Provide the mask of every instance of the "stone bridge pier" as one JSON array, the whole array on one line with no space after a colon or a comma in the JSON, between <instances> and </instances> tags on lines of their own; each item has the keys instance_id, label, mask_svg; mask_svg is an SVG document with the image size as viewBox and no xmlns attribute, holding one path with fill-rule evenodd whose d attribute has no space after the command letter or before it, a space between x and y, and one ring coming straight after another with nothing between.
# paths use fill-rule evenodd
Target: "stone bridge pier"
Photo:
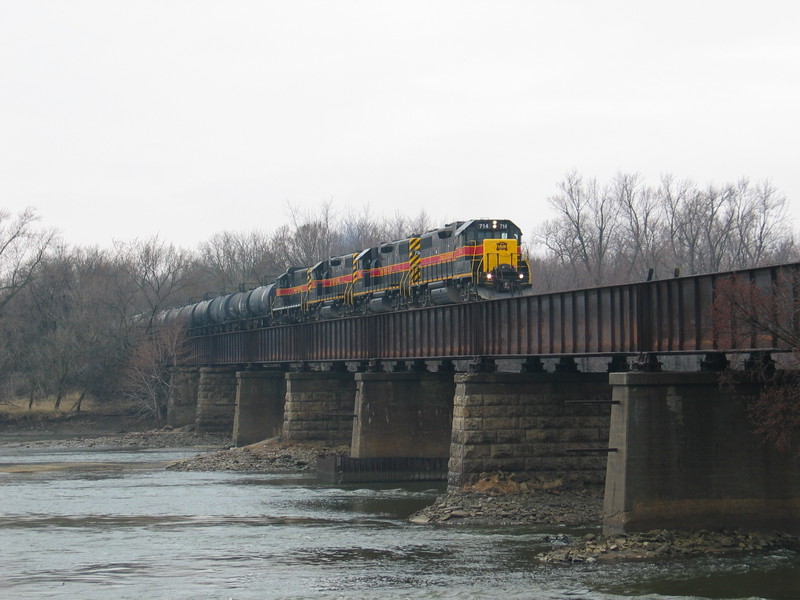
<instances>
[{"instance_id":1,"label":"stone bridge pier","mask_svg":"<svg viewBox=\"0 0 800 600\"><path fill-rule=\"evenodd\" d=\"M233 429L236 399L237 373L236 367L204 367L200 369L198 387L196 419L195 418L196 431L201 432L230 433Z\"/></svg>"},{"instance_id":2,"label":"stone bridge pier","mask_svg":"<svg viewBox=\"0 0 800 600\"><path fill-rule=\"evenodd\" d=\"M581 373L575 372L463 373L455 375L455 399L448 478L449 488L453 490L476 481L481 473L503 471L542 481L560 480L569 484L603 484L606 466L606 448L609 425L609 402L611 393L607 373Z\"/></svg>"},{"instance_id":3,"label":"stone bridge pier","mask_svg":"<svg viewBox=\"0 0 800 600\"><path fill-rule=\"evenodd\" d=\"M286 398L283 421L283 436L287 441L304 442L321 442L333 445L350 445L352 437L355 403L356 385L352 374L341 366L328 371L315 371L291 372L286 374Z\"/></svg>"}]
</instances>

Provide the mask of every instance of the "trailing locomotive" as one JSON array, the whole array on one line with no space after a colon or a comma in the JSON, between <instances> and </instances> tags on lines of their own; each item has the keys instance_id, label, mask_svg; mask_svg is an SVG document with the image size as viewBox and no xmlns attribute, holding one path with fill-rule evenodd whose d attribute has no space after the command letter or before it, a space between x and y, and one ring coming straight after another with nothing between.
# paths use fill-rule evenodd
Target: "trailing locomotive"
<instances>
[{"instance_id":1,"label":"trailing locomotive","mask_svg":"<svg viewBox=\"0 0 800 600\"><path fill-rule=\"evenodd\" d=\"M160 313L159 320L164 323L181 322L198 334L231 329L251 328L321 319L332 319L351 315L388 312L412 308L496 298L530 293L531 281L529 263L521 257L521 231L513 222L506 220L472 220L451 223L418 236L381 244L352 254L328 258L311 266L291 267L274 282L250 290L222 296Z\"/></svg>"}]
</instances>

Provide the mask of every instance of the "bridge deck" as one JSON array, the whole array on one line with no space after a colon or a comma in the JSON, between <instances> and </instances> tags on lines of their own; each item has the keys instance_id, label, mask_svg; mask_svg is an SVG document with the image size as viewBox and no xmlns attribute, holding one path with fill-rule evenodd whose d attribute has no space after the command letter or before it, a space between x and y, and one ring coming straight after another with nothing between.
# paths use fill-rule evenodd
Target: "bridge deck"
<instances>
[{"instance_id":1,"label":"bridge deck","mask_svg":"<svg viewBox=\"0 0 800 600\"><path fill-rule=\"evenodd\" d=\"M796 331L798 319L796 309L800 279L800 263L725 273L711 274L454 305L285 326L204 335L191 338L187 365L388 359L416 359L535 356L636 354L644 352L672 353L721 351L788 350L788 345L772 335L756 329L749 320L729 312L720 301L720 289L728 289L732 281L753 298L753 304L770 313L775 324Z\"/></svg>"}]
</instances>

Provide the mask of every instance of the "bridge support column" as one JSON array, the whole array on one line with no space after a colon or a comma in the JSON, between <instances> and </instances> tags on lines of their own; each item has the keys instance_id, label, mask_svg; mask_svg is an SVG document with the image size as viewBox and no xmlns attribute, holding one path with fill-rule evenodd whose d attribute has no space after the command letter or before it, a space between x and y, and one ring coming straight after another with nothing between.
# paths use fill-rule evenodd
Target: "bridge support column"
<instances>
[{"instance_id":1,"label":"bridge support column","mask_svg":"<svg viewBox=\"0 0 800 600\"><path fill-rule=\"evenodd\" d=\"M449 457L454 390L453 373L412 372L356 373L355 378L357 387L356 398L356 418L353 429L351 452L352 458L394 457L443 458Z\"/></svg>"},{"instance_id":2,"label":"bridge support column","mask_svg":"<svg viewBox=\"0 0 800 600\"><path fill-rule=\"evenodd\" d=\"M609 405L601 403L610 400L611 391L605 373L527 373L462 373L455 376L455 398L448 480L451 489L472 483L484 472L501 471L528 475L542 481L559 479L571 483L602 483L605 475L606 453L572 453L567 450L606 447L609 423ZM568 401L590 401L584 404L567 404Z\"/></svg>"},{"instance_id":3,"label":"bridge support column","mask_svg":"<svg viewBox=\"0 0 800 600\"><path fill-rule=\"evenodd\" d=\"M284 413L283 436L287 441L319 441L331 444L344 444L350 446L353 430L355 395L355 384L353 374L346 371L326 371L324 372L294 372L286 374L286 401Z\"/></svg>"},{"instance_id":4,"label":"bridge support column","mask_svg":"<svg viewBox=\"0 0 800 600\"><path fill-rule=\"evenodd\" d=\"M233 445L243 446L276 436L280 433L283 424L286 389L285 372L277 370L267 371L241 371L236 373L237 380L235 413L233 428Z\"/></svg>"},{"instance_id":5,"label":"bridge support column","mask_svg":"<svg viewBox=\"0 0 800 600\"><path fill-rule=\"evenodd\" d=\"M792 455L778 453L752 433L746 411L747 399L759 391L754 384L720 386L718 374L709 372L688 373L615 373L610 375L614 398L619 404L612 407L610 445L618 450L609 454L604 507L604 530L609 533L671 528L686 530L709 529L800 529L800 467Z\"/></svg>"},{"instance_id":6,"label":"bridge support column","mask_svg":"<svg viewBox=\"0 0 800 600\"><path fill-rule=\"evenodd\" d=\"M236 399L236 369L228 367L202 367L200 373L198 391L196 422L196 431L201 432L207 432L232 433Z\"/></svg>"},{"instance_id":7,"label":"bridge support column","mask_svg":"<svg viewBox=\"0 0 800 600\"><path fill-rule=\"evenodd\" d=\"M176 367L172 369L170 380L170 393L167 411L167 424L175 428L195 424L197 411L198 387L200 376L199 368L183 367Z\"/></svg>"}]
</instances>

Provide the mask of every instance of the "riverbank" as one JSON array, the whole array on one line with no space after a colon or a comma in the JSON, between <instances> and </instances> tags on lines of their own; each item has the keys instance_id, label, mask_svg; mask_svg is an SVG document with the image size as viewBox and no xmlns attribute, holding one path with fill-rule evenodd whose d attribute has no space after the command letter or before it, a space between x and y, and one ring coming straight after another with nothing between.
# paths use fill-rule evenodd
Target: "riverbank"
<instances>
[{"instance_id":1,"label":"riverbank","mask_svg":"<svg viewBox=\"0 0 800 600\"><path fill-rule=\"evenodd\" d=\"M230 436L219 434L194 432L192 427L174 429L166 428L113 433L83 432L69 436L63 432L55 432L46 429L44 438L28 439L32 436L4 434L6 442L27 447L80 448L133 450L144 449L192 448L205 452L230 447Z\"/></svg>"},{"instance_id":2,"label":"riverbank","mask_svg":"<svg viewBox=\"0 0 800 600\"><path fill-rule=\"evenodd\" d=\"M439 496L434 503L408 517L412 524L441 527L478 526L555 526L588 531L582 535L557 534L547 537L552 549L535 556L538 562L558 565L601 562L655 560L683 557L783 551L800 553L800 538L786 533L722 532L705 531L690 533L663 530L607 537L601 535L603 489L598 486L580 488L567 486L557 479L546 481L524 480L512 474L496 473L484 475L476 484ZM57 428L60 436L72 431L76 435L62 439L10 439L7 427L3 432L7 444L25 447L58 447L104 449L194 448L204 452L195 456L166 464L166 470L183 471L270 473L315 472L319 455L348 452L348 448L317 444L288 443L276 438L239 448L231 448L229 435L194 433L193 427L152 429L112 433L92 431L90 418L69 423L63 423ZM113 423L103 421L101 428L108 428ZM114 425L121 428L122 422L117 418ZM36 432L54 433L46 428Z\"/></svg>"},{"instance_id":3,"label":"riverbank","mask_svg":"<svg viewBox=\"0 0 800 600\"><path fill-rule=\"evenodd\" d=\"M80 412L62 413L50 410L44 411L17 413L0 412L0 435L29 436L53 435L64 436L70 436L112 434L152 429L156 426L155 422L137 415L124 412L118 413Z\"/></svg>"},{"instance_id":4,"label":"riverbank","mask_svg":"<svg viewBox=\"0 0 800 600\"><path fill-rule=\"evenodd\" d=\"M64 406L72 405L74 409L55 410L49 402L38 401L31 409L18 402L6 402L0 405L0 443L20 446L105 449L149 449L192 448L207 451L231 447L231 435L203 433L195 433L193 425L177 428L159 426L154 419L143 415L125 402L98 402L87 400L80 411L74 410L75 406L71 401L65 402Z\"/></svg>"}]
</instances>

